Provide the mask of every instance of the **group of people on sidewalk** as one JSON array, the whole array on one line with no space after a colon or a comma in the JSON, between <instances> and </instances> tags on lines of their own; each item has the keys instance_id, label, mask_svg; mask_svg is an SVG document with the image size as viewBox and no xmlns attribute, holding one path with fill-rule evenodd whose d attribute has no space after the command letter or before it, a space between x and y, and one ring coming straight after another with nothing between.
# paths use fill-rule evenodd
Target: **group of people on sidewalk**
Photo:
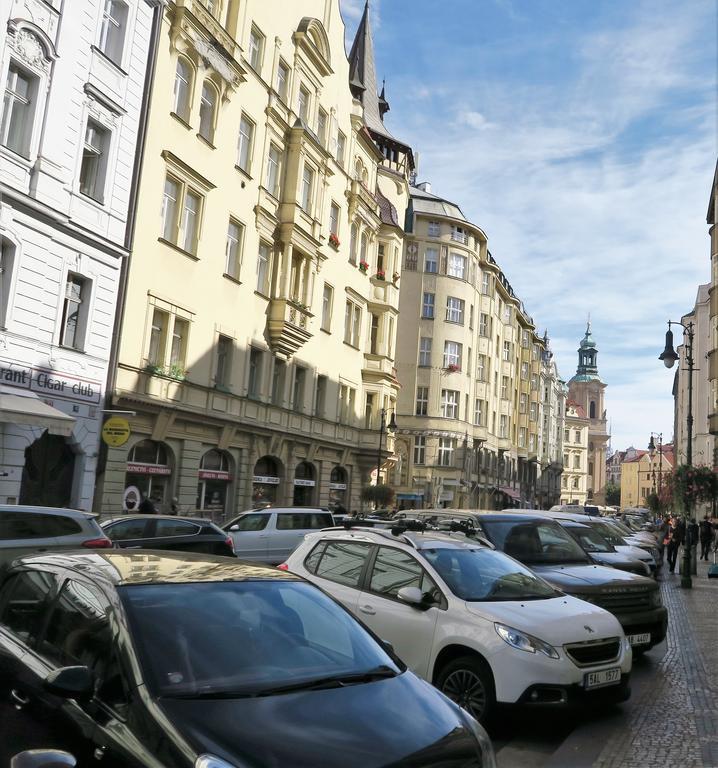
<instances>
[{"instance_id":1,"label":"group of people on sidewalk","mask_svg":"<svg viewBox=\"0 0 718 768\"><path fill-rule=\"evenodd\" d=\"M682 545L690 547L692 562L697 562L697 550L699 542L701 547L700 560L708 560L710 552L718 550L718 520L712 519L706 515L699 525L693 517L686 526L684 518L672 517L665 517L659 522L660 540L665 551L670 573L674 573L679 549Z\"/></svg>"}]
</instances>

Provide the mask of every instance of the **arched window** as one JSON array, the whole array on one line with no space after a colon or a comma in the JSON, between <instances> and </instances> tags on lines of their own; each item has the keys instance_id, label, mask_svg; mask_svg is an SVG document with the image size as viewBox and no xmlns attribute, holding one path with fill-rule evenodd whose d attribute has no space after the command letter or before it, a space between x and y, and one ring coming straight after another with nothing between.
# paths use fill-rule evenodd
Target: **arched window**
<instances>
[{"instance_id":1,"label":"arched window","mask_svg":"<svg viewBox=\"0 0 718 768\"><path fill-rule=\"evenodd\" d=\"M128 454L125 481L124 506L127 511L136 510L142 496L149 498L153 503L158 512L164 511L170 500L170 491L172 483L172 469L169 449L164 443L147 439L139 442L131 448Z\"/></svg>"},{"instance_id":2,"label":"arched window","mask_svg":"<svg viewBox=\"0 0 718 768\"><path fill-rule=\"evenodd\" d=\"M316 484L315 478L316 474L314 466L308 462L300 462L295 469L293 504L295 506L312 506Z\"/></svg>"},{"instance_id":3,"label":"arched window","mask_svg":"<svg viewBox=\"0 0 718 768\"><path fill-rule=\"evenodd\" d=\"M590 403L589 410L589 415L591 419L595 419L596 417L596 405L595 401L591 401Z\"/></svg>"},{"instance_id":4,"label":"arched window","mask_svg":"<svg viewBox=\"0 0 718 768\"><path fill-rule=\"evenodd\" d=\"M189 121L194 74L192 66L187 58L179 56L177 61L174 85L174 102L173 109L174 113L186 121Z\"/></svg>"},{"instance_id":5,"label":"arched window","mask_svg":"<svg viewBox=\"0 0 718 768\"><path fill-rule=\"evenodd\" d=\"M230 457L226 452L215 449L211 449L202 456L199 469L198 478L196 509L209 514L215 522L224 520L226 516L227 499L228 491L232 477L230 473Z\"/></svg>"},{"instance_id":6,"label":"arched window","mask_svg":"<svg viewBox=\"0 0 718 768\"><path fill-rule=\"evenodd\" d=\"M209 81L205 80L203 84L200 105L200 117L199 134L210 143L213 143L216 121L216 117L218 98L217 88Z\"/></svg>"},{"instance_id":7,"label":"arched window","mask_svg":"<svg viewBox=\"0 0 718 768\"><path fill-rule=\"evenodd\" d=\"M252 501L255 506L265 506L276 502L277 498L278 487L280 483L280 469L278 461L274 457L268 456L264 456L257 461L254 467L252 482Z\"/></svg>"},{"instance_id":8,"label":"arched window","mask_svg":"<svg viewBox=\"0 0 718 768\"><path fill-rule=\"evenodd\" d=\"M350 252L349 259L350 263L355 264L357 263L357 251L358 231L358 227L356 223L352 223L350 234Z\"/></svg>"}]
</instances>

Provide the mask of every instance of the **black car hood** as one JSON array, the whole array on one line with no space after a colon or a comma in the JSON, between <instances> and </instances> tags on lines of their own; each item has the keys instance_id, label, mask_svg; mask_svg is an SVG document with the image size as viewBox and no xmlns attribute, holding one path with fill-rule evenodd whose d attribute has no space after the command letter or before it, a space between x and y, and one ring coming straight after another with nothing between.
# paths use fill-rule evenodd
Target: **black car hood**
<instances>
[{"instance_id":1,"label":"black car hood","mask_svg":"<svg viewBox=\"0 0 718 768\"><path fill-rule=\"evenodd\" d=\"M568 593L590 592L601 591L604 587L616 586L620 587L651 588L656 585L650 578L619 570L614 568L598 565L568 565L529 565L531 569L551 584Z\"/></svg>"},{"instance_id":2,"label":"black car hood","mask_svg":"<svg viewBox=\"0 0 718 768\"><path fill-rule=\"evenodd\" d=\"M393 678L332 689L296 692L252 698L209 700L163 699L158 702L175 726L199 753L208 753L221 758L240 768L328 768L332 766L351 768L454 766L470 765L477 756L477 744L457 709L431 686L409 672Z\"/></svg>"}]
</instances>

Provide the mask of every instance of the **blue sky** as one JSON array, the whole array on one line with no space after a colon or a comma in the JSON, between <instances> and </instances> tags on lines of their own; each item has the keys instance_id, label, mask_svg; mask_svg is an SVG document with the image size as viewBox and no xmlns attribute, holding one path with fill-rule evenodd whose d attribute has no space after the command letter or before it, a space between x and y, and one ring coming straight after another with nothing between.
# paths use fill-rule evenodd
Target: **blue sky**
<instances>
[{"instance_id":1,"label":"blue sky","mask_svg":"<svg viewBox=\"0 0 718 768\"><path fill-rule=\"evenodd\" d=\"M373 0L371 5L378 76L387 80L388 127L419 152L419 179L431 181L433 192L459 203L467 217L485 229L491 251L542 332L547 327L562 375L568 380L575 371L578 345L590 311L612 429L613 448L645 447L651 430L673 433L672 374L658 362L668 319L677 320L692 308L699 283L710 281L710 254L706 214L717 151L716 117L717 11L715 0L468 0ZM349 36L353 36L364 0L340 0Z\"/></svg>"}]
</instances>

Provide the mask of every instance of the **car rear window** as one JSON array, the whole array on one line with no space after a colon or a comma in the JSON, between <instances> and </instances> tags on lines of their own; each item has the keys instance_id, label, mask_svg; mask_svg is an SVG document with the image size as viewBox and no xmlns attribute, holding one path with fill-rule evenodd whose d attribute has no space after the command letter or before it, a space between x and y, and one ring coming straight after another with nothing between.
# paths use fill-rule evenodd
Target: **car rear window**
<instances>
[{"instance_id":1,"label":"car rear window","mask_svg":"<svg viewBox=\"0 0 718 768\"><path fill-rule=\"evenodd\" d=\"M200 526L194 523L188 521L158 520L155 535L159 537L186 536L197 535L200 531Z\"/></svg>"},{"instance_id":2,"label":"car rear window","mask_svg":"<svg viewBox=\"0 0 718 768\"><path fill-rule=\"evenodd\" d=\"M56 537L77 534L82 531L81 525L74 519L60 515L51 515L39 513L23 512L1 512L0 517L0 540L28 539Z\"/></svg>"},{"instance_id":3,"label":"car rear window","mask_svg":"<svg viewBox=\"0 0 718 768\"><path fill-rule=\"evenodd\" d=\"M106 535L111 539L115 541L143 538L146 524L146 519L131 519L108 526L105 530Z\"/></svg>"}]
</instances>

